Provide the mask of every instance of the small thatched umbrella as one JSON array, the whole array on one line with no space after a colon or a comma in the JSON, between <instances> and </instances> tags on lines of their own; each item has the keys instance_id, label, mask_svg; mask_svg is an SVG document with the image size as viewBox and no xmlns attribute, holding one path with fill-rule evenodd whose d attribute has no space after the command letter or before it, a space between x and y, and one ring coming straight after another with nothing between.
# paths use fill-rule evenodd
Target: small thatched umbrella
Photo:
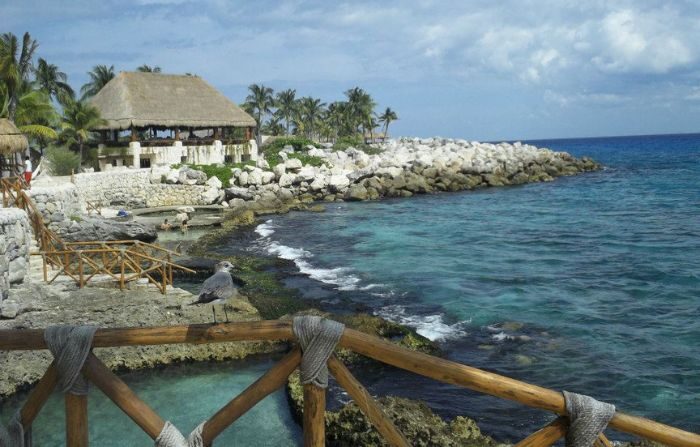
<instances>
[{"instance_id":1,"label":"small thatched umbrella","mask_svg":"<svg viewBox=\"0 0 700 447\"><path fill-rule=\"evenodd\" d=\"M28 146L28 140L17 128L12 121L5 119L0 119L0 155L7 157L14 154L27 150Z\"/></svg>"}]
</instances>

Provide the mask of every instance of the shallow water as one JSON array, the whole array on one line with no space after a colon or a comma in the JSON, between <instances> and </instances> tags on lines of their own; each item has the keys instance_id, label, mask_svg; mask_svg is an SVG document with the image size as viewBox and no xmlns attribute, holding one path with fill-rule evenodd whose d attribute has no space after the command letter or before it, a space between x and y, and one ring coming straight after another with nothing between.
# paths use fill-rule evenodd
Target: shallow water
<instances>
[{"instance_id":1,"label":"shallow water","mask_svg":"<svg viewBox=\"0 0 700 447\"><path fill-rule=\"evenodd\" d=\"M213 414L233 397L245 389L274 364L274 359L269 358L217 363L183 364L154 370L133 372L120 376L134 391L165 420L169 420L186 436L199 424ZM217 445L274 446L290 446L301 445L301 431L291 418L285 393L281 390L270 395L238 420L217 438ZM152 440L93 385L90 390L88 400L90 444L103 447L124 447L152 445ZM54 393L33 424L33 438L35 446L65 446L64 409L62 395ZM20 394L3 403L0 409L0 419L5 423L23 402L26 395Z\"/></svg>"},{"instance_id":2,"label":"shallow water","mask_svg":"<svg viewBox=\"0 0 700 447\"><path fill-rule=\"evenodd\" d=\"M361 308L416 327L424 336L440 341L452 359L553 388L585 393L616 403L621 409L700 432L700 348L700 135L546 141L535 144L592 157L606 164L606 170L547 183L368 203L329 204L326 213L296 213L272 218L257 228L258 240L253 250L293 260L303 276L288 280L327 308L341 312ZM476 416L485 430L503 439L516 439L550 419L550 415L404 375L364 378L373 392L411 395L427 399L436 410L447 416L462 414Z\"/></svg>"}]
</instances>

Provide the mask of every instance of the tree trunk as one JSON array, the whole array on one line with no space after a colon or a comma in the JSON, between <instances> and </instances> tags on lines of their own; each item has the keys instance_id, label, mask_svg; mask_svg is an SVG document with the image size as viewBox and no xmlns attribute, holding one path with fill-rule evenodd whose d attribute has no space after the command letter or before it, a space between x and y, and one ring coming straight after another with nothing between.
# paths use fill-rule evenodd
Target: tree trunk
<instances>
[{"instance_id":1,"label":"tree trunk","mask_svg":"<svg viewBox=\"0 0 700 447\"><path fill-rule=\"evenodd\" d=\"M82 137L80 137L78 138L79 146L79 171L82 167L83 159L83 146Z\"/></svg>"}]
</instances>

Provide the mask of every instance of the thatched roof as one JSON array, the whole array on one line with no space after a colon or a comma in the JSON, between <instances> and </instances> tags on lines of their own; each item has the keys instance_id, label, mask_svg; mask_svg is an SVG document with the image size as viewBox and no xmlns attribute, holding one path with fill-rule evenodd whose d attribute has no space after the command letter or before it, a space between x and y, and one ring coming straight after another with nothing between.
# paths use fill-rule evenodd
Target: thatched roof
<instances>
[{"instance_id":1,"label":"thatched roof","mask_svg":"<svg viewBox=\"0 0 700 447\"><path fill-rule=\"evenodd\" d=\"M257 124L252 117L201 78L195 76L179 75L171 75L143 72L121 72L104 86L90 101L100 112L106 124L95 129L127 129L131 127L170 127L253 127Z\"/></svg>"},{"instance_id":2,"label":"thatched roof","mask_svg":"<svg viewBox=\"0 0 700 447\"><path fill-rule=\"evenodd\" d=\"M7 155L18 152L25 151L28 147L28 140L17 128L12 121L5 119L0 119L0 155Z\"/></svg>"}]
</instances>

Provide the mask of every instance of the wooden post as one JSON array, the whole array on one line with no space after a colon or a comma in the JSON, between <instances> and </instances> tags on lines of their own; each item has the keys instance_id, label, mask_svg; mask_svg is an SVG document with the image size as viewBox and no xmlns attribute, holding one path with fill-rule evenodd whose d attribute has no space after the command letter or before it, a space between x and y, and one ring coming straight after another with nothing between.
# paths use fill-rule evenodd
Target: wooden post
<instances>
[{"instance_id":1,"label":"wooden post","mask_svg":"<svg viewBox=\"0 0 700 447\"><path fill-rule=\"evenodd\" d=\"M167 270L167 264L164 260L161 265L161 276L162 290L162 294L165 294L167 289L168 282L167 281L168 277Z\"/></svg>"},{"instance_id":2,"label":"wooden post","mask_svg":"<svg viewBox=\"0 0 700 447\"><path fill-rule=\"evenodd\" d=\"M303 386L304 396L303 425L303 443L304 447L320 447L325 446L325 418L326 396L326 390L310 383Z\"/></svg>"},{"instance_id":3,"label":"wooden post","mask_svg":"<svg viewBox=\"0 0 700 447\"><path fill-rule=\"evenodd\" d=\"M124 278L125 268L124 249L120 250L119 258L120 264L120 290L124 290Z\"/></svg>"},{"instance_id":4,"label":"wooden post","mask_svg":"<svg viewBox=\"0 0 700 447\"><path fill-rule=\"evenodd\" d=\"M175 130L175 135L174 137L175 141L180 141L180 130L181 129L177 128Z\"/></svg>"},{"instance_id":5,"label":"wooden post","mask_svg":"<svg viewBox=\"0 0 700 447\"><path fill-rule=\"evenodd\" d=\"M86 377L93 383L145 432L154 440L161 432L165 423L160 416L156 413L145 403L119 378L113 373L98 359L93 354L89 354L84 367Z\"/></svg>"},{"instance_id":6,"label":"wooden post","mask_svg":"<svg viewBox=\"0 0 700 447\"><path fill-rule=\"evenodd\" d=\"M218 435L265 397L285 384L288 377L301 362L301 351L297 347L288 354L267 372L213 415L204 425L202 431L202 439L205 445L210 445Z\"/></svg>"},{"instance_id":7,"label":"wooden post","mask_svg":"<svg viewBox=\"0 0 700 447\"><path fill-rule=\"evenodd\" d=\"M249 141L251 138L251 133L252 135L251 128L252 127L247 127L245 131L245 137L246 141Z\"/></svg>"},{"instance_id":8,"label":"wooden post","mask_svg":"<svg viewBox=\"0 0 700 447\"><path fill-rule=\"evenodd\" d=\"M401 447L408 447L410 444L364 387L350 372L344 364L333 355L328 359L328 367L340 386L347 391L357 405L367 417L383 438L390 446Z\"/></svg>"},{"instance_id":9,"label":"wooden post","mask_svg":"<svg viewBox=\"0 0 700 447\"><path fill-rule=\"evenodd\" d=\"M84 284L83 280L83 276L84 268L82 251L78 251L77 253L79 266L79 288L83 288Z\"/></svg>"},{"instance_id":10,"label":"wooden post","mask_svg":"<svg viewBox=\"0 0 700 447\"><path fill-rule=\"evenodd\" d=\"M133 125L131 125L130 130L131 134L130 137L130 141L132 142L136 142L137 140L137 136L135 128Z\"/></svg>"},{"instance_id":11,"label":"wooden post","mask_svg":"<svg viewBox=\"0 0 700 447\"><path fill-rule=\"evenodd\" d=\"M88 426L87 399L87 395L74 395L70 393L65 393L65 400L66 428L66 443L67 447L88 447Z\"/></svg>"}]
</instances>

